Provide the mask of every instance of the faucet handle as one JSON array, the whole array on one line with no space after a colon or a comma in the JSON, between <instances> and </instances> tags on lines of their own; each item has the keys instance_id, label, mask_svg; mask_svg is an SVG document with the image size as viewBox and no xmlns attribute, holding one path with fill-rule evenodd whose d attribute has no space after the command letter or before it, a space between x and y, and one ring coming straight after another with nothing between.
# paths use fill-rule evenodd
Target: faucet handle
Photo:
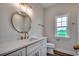
<instances>
[{"instance_id":1,"label":"faucet handle","mask_svg":"<svg viewBox=\"0 0 79 59\"><path fill-rule=\"evenodd\" d=\"M20 38L22 41L24 39L22 35Z\"/></svg>"}]
</instances>

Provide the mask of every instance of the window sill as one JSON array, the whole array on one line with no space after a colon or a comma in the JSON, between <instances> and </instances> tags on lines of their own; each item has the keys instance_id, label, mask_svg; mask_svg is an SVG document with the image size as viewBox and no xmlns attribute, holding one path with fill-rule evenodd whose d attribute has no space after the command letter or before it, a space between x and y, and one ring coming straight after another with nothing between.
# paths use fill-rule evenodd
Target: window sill
<instances>
[{"instance_id":1,"label":"window sill","mask_svg":"<svg viewBox=\"0 0 79 59\"><path fill-rule=\"evenodd\" d=\"M71 39L71 37L69 36L64 37L56 36L54 37L59 39L62 38L67 39Z\"/></svg>"}]
</instances>

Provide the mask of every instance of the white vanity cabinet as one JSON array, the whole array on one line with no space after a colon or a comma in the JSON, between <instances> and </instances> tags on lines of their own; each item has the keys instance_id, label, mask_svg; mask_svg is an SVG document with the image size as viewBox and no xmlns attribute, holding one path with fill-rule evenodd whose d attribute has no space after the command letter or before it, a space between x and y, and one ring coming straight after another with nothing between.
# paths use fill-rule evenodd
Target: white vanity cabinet
<instances>
[{"instance_id":1,"label":"white vanity cabinet","mask_svg":"<svg viewBox=\"0 0 79 59\"><path fill-rule=\"evenodd\" d=\"M16 42L10 43L8 48L8 44L2 45L1 44L0 48L0 55L3 56L46 56L47 54L47 47L46 42L47 44L47 39L41 38L43 39L37 39L30 41L25 41L27 40L21 41L21 40ZM3 48L1 46L2 46L5 48ZM5 52L4 53L4 51L5 51Z\"/></svg>"}]
</instances>

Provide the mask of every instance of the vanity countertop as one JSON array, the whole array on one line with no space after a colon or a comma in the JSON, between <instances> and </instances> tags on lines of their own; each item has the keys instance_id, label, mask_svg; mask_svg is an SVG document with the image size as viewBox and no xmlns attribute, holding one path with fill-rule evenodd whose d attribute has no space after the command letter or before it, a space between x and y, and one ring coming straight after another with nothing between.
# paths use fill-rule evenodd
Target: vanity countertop
<instances>
[{"instance_id":1,"label":"vanity countertop","mask_svg":"<svg viewBox=\"0 0 79 59\"><path fill-rule=\"evenodd\" d=\"M25 47L30 45L41 40L45 38L46 37L43 37L39 39L30 40L26 39L28 40L24 39L26 40L18 40L7 43L4 43L0 44L0 55L5 55L12 52Z\"/></svg>"}]
</instances>

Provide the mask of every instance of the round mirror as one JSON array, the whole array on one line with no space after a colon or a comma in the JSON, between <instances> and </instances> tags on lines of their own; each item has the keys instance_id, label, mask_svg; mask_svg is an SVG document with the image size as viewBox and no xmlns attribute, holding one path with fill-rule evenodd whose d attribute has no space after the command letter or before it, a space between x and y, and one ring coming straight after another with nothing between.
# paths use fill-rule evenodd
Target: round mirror
<instances>
[{"instance_id":1,"label":"round mirror","mask_svg":"<svg viewBox=\"0 0 79 59\"><path fill-rule=\"evenodd\" d=\"M29 15L24 12L20 11L21 12L17 12L13 13L11 20L12 25L17 32L22 33L28 33L31 27L31 19Z\"/></svg>"}]
</instances>

